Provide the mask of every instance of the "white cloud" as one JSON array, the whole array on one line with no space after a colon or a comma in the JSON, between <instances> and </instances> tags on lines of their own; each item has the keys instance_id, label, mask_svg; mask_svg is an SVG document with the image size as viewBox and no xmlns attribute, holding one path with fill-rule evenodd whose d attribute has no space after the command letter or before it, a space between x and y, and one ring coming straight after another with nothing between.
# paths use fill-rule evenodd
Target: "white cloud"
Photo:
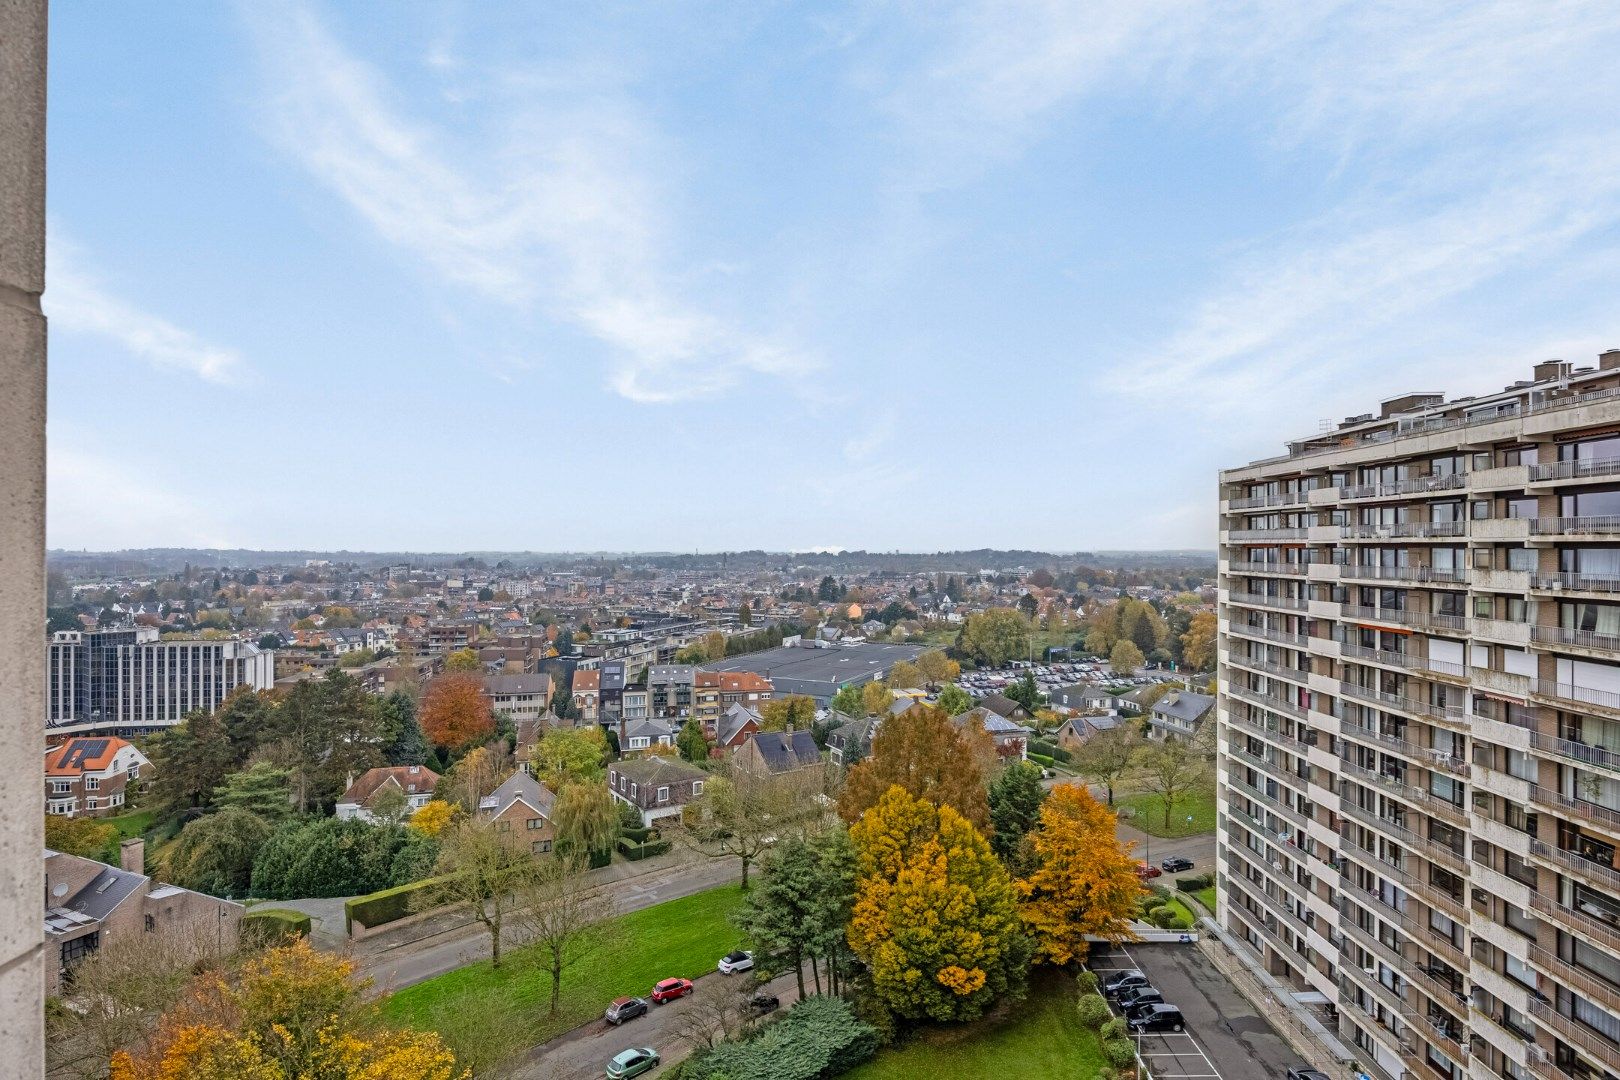
<instances>
[{"instance_id":1,"label":"white cloud","mask_svg":"<svg viewBox=\"0 0 1620 1080\"><path fill-rule=\"evenodd\" d=\"M208 507L183 496L152 480L152 472L87 447L69 433L53 431L47 459L47 533L50 546L87 547L102 550L130 547L178 545L206 547L235 547Z\"/></svg>"},{"instance_id":2,"label":"white cloud","mask_svg":"<svg viewBox=\"0 0 1620 1080\"><path fill-rule=\"evenodd\" d=\"M207 342L198 336L109 292L83 265L81 253L52 230L43 307L54 331L92 334L113 341L128 352L161 369L184 372L209 382L224 384L238 381L248 370L241 356L233 349Z\"/></svg>"},{"instance_id":3,"label":"white cloud","mask_svg":"<svg viewBox=\"0 0 1620 1080\"><path fill-rule=\"evenodd\" d=\"M489 148L464 132L451 133L410 118L395 104L396 93L377 71L345 50L306 7L266 12L250 9L250 21L276 90L266 106L274 137L285 151L347 203L383 237L450 280L520 309L538 305L608 345L614 358L609 383L622 396L638 402L665 402L720 392L750 374L793 378L815 364L799 350L736 326L680 295L664 266L675 258L661 224L656 139L639 123L633 110L611 94L579 103L512 78L501 83L511 97L493 110L507 125Z\"/></svg>"}]
</instances>

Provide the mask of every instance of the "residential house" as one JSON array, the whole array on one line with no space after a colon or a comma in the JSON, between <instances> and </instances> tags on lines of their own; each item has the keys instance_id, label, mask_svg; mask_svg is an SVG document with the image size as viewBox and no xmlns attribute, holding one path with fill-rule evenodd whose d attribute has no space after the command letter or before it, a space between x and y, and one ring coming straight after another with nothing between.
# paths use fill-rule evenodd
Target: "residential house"
<instances>
[{"instance_id":1,"label":"residential house","mask_svg":"<svg viewBox=\"0 0 1620 1080\"><path fill-rule=\"evenodd\" d=\"M1211 715L1215 699L1211 696L1187 691L1171 690L1152 705L1148 717L1148 733L1150 738L1162 739L1174 736L1189 739L1193 738L1207 717Z\"/></svg>"},{"instance_id":2,"label":"residential house","mask_svg":"<svg viewBox=\"0 0 1620 1080\"><path fill-rule=\"evenodd\" d=\"M627 664L621 660L609 660L601 663L599 670L599 697L600 719L602 723L617 722L621 713L623 694L628 681Z\"/></svg>"},{"instance_id":3,"label":"residential house","mask_svg":"<svg viewBox=\"0 0 1620 1080\"><path fill-rule=\"evenodd\" d=\"M984 704L951 718L952 722L960 726L975 722L979 723L992 738L998 758L1004 761L1013 759L1026 760L1031 730L1003 717ZM1023 707L1012 704L1021 712Z\"/></svg>"},{"instance_id":4,"label":"residential house","mask_svg":"<svg viewBox=\"0 0 1620 1080\"><path fill-rule=\"evenodd\" d=\"M684 806L701 793L709 774L691 764L660 756L616 761L609 766L608 777L610 791L614 798L633 807L640 813L644 825L650 826L662 819L678 818Z\"/></svg>"},{"instance_id":5,"label":"residential house","mask_svg":"<svg viewBox=\"0 0 1620 1080\"><path fill-rule=\"evenodd\" d=\"M79 736L45 751L46 813L60 816L96 816L117 810L124 805L129 785L140 780L144 770L149 770L150 762L133 744L114 736Z\"/></svg>"},{"instance_id":6,"label":"residential house","mask_svg":"<svg viewBox=\"0 0 1620 1080\"><path fill-rule=\"evenodd\" d=\"M1121 712L1132 715L1140 715L1148 710L1153 699L1160 691L1156 684L1149 684L1117 696L1115 700L1115 705Z\"/></svg>"},{"instance_id":7,"label":"residential house","mask_svg":"<svg viewBox=\"0 0 1620 1080\"><path fill-rule=\"evenodd\" d=\"M762 718L757 712L740 703L732 703L721 716L713 737L715 754L727 752L740 747L744 741L762 729Z\"/></svg>"},{"instance_id":8,"label":"residential house","mask_svg":"<svg viewBox=\"0 0 1620 1080\"><path fill-rule=\"evenodd\" d=\"M992 693L979 700L979 708L987 710L1006 720L1016 722L1030 720L1029 712L1018 702L1000 693Z\"/></svg>"},{"instance_id":9,"label":"residential house","mask_svg":"<svg viewBox=\"0 0 1620 1080\"><path fill-rule=\"evenodd\" d=\"M574 701L574 706L581 723L597 723L599 718L600 684L601 673L599 670L576 669L573 673L571 691Z\"/></svg>"},{"instance_id":10,"label":"residential house","mask_svg":"<svg viewBox=\"0 0 1620 1080\"><path fill-rule=\"evenodd\" d=\"M551 703L552 679L549 673L535 674L511 674L487 675L483 677L484 695L489 698L492 711L508 713L514 721L538 721L547 711Z\"/></svg>"},{"instance_id":11,"label":"residential house","mask_svg":"<svg viewBox=\"0 0 1620 1080\"><path fill-rule=\"evenodd\" d=\"M696 671L693 665L655 664L648 668L647 685L651 695L651 715L666 718L684 717L692 713Z\"/></svg>"},{"instance_id":12,"label":"residential house","mask_svg":"<svg viewBox=\"0 0 1620 1080\"><path fill-rule=\"evenodd\" d=\"M556 833L551 817L556 797L524 768L519 768L490 794L480 799L478 816L499 830L512 832L522 839L535 854L551 852Z\"/></svg>"},{"instance_id":13,"label":"residential house","mask_svg":"<svg viewBox=\"0 0 1620 1080\"><path fill-rule=\"evenodd\" d=\"M810 731L801 729L781 731L759 731L748 737L732 754L733 761L739 769L758 775L783 775L820 767L823 763L820 751Z\"/></svg>"},{"instance_id":14,"label":"residential house","mask_svg":"<svg viewBox=\"0 0 1620 1080\"><path fill-rule=\"evenodd\" d=\"M1121 719L1117 713L1111 712L1101 715L1079 716L1067 720L1056 732L1056 742L1065 749L1072 751L1079 749L1090 737L1100 732L1113 729L1119 726Z\"/></svg>"},{"instance_id":15,"label":"residential house","mask_svg":"<svg viewBox=\"0 0 1620 1080\"><path fill-rule=\"evenodd\" d=\"M335 804L335 816L341 820L356 819L373 822L372 808L384 791L393 790L403 793L412 814L432 799L440 775L422 765L402 766L371 768L357 778L351 778L348 787Z\"/></svg>"},{"instance_id":16,"label":"residential house","mask_svg":"<svg viewBox=\"0 0 1620 1080\"><path fill-rule=\"evenodd\" d=\"M619 735L621 752L627 754L641 752L656 746L673 746L677 732L669 723L659 719L631 720L627 718L621 721Z\"/></svg>"},{"instance_id":17,"label":"residential house","mask_svg":"<svg viewBox=\"0 0 1620 1080\"><path fill-rule=\"evenodd\" d=\"M857 718L833 711L829 715L829 721L832 725L828 738L828 749L831 760L840 765L861 760L870 755L872 740L880 723L877 718Z\"/></svg>"},{"instance_id":18,"label":"residential house","mask_svg":"<svg viewBox=\"0 0 1620 1080\"><path fill-rule=\"evenodd\" d=\"M200 957L206 950L222 955L235 949L244 908L241 904L156 882L144 872L144 841L134 837L121 842L119 867L45 849L44 933L46 952L45 994L52 997L64 991L73 963L111 942L143 933L164 934L166 946L196 952Z\"/></svg>"},{"instance_id":19,"label":"residential house","mask_svg":"<svg viewBox=\"0 0 1620 1080\"><path fill-rule=\"evenodd\" d=\"M1094 684L1082 684L1061 688L1052 692L1049 696L1050 703L1058 707L1083 712L1099 709L1113 710L1115 706L1115 696L1102 687Z\"/></svg>"},{"instance_id":20,"label":"residential house","mask_svg":"<svg viewBox=\"0 0 1620 1080\"><path fill-rule=\"evenodd\" d=\"M718 672L720 701L723 706L739 702L756 709L774 696L774 686L769 678L750 672Z\"/></svg>"}]
</instances>

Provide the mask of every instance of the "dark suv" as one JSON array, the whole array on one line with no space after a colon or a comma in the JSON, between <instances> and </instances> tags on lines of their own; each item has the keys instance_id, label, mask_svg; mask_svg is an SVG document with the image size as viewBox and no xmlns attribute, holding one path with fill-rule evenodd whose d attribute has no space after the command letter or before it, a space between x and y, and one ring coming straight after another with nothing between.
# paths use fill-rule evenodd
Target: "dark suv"
<instances>
[{"instance_id":1,"label":"dark suv","mask_svg":"<svg viewBox=\"0 0 1620 1080\"><path fill-rule=\"evenodd\" d=\"M1162 1003L1164 999L1158 990L1150 986L1141 986L1130 989L1117 997L1117 1003L1122 1013L1129 1017L1145 1006Z\"/></svg>"},{"instance_id":2,"label":"dark suv","mask_svg":"<svg viewBox=\"0 0 1620 1080\"><path fill-rule=\"evenodd\" d=\"M1192 869L1195 865L1192 859L1182 856L1172 856L1163 860L1160 864L1164 872L1175 873Z\"/></svg>"},{"instance_id":3,"label":"dark suv","mask_svg":"<svg viewBox=\"0 0 1620 1080\"><path fill-rule=\"evenodd\" d=\"M1180 1032L1185 1030L1185 1023L1179 1008L1169 1004L1160 1003L1147 1006L1127 1020L1128 1026L1133 1034L1157 1032Z\"/></svg>"},{"instance_id":4,"label":"dark suv","mask_svg":"<svg viewBox=\"0 0 1620 1080\"><path fill-rule=\"evenodd\" d=\"M1111 999L1117 998L1126 991L1139 987L1149 986L1149 980L1140 970L1130 970L1122 972L1118 972L1102 983L1102 990L1105 996Z\"/></svg>"}]
</instances>

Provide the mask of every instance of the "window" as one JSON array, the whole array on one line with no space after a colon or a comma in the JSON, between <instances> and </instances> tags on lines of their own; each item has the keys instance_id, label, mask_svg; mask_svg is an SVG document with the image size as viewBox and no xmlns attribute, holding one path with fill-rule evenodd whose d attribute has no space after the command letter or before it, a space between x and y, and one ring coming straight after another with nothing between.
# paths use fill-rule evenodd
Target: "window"
<instances>
[{"instance_id":1,"label":"window","mask_svg":"<svg viewBox=\"0 0 1620 1080\"><path fill-rule=\"evenodd\" d=\"M531 846L533 854L542 854L549 853L552 848L552 841L548 839L535 841Z\"/></svg>"},{"instance_id":2,"label":"window","mask_svg":"<svg viewBox=\"0 0 1620 1080\"><path fill-rule=\"evenodd\" d=\"M669 798L669 788L666 786L659 786L657 790L656 798L658 802L666 802Z\"/></svg>"},{"instance_id":3,"label":"window","mask_svg":"<svg viewBox=\"0 0 1620 1080\"><path fill-rule=\"evenodd\" d=\"M639 795L639 785L633 782L630 786L630 792L632 797L635 797Z\"/></svg>"},{"instance_id":4,"label":"window","mask_svg":"<svg viewBox=\"0 0 1620 1080\"><path fill-rule=\"evenodd\" d=\"M153 932L155 929L155 917L149 913L144 916L144 930L147 932Z\"/></svg>"},{"instance_id":5,"label":"window","mask_svg":"<svg viewBox=\"0 0 1620 1080\"><path fill-rule=\"evenodd\" d=\"M99 778L92 776L86 776L84 779L84 785L86 790L91 791L99 790Z\"/></svg>"},{"instance_id":6,"label":"window","mask_svg":"<svg viewBox=\"0 0 1620 1080\"><path fill-rule=\"evenodd\" d=\"M527 828L531 831L542 829L545 825L545 819L540 817L532 817L527 820Z\"/></svg>"},{"instance_id":7,"label":"window","mask_svg":"<svg viewBox=\"0 0 1620 1080\"><path fill-rule=\"evenodd\" d=\"M703 790L704 782L700 780L692 782L692 794L695 796L701 794Z\"/></svg>"}]
</instances>

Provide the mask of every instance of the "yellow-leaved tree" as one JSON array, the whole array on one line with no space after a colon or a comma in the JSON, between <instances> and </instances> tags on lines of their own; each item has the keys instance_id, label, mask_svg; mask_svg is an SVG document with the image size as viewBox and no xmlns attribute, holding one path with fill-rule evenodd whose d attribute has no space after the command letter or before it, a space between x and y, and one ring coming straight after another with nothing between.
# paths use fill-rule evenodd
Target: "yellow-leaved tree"
<instances>
[{"instance_id":1,"label":"yellow-leaved tree","mask_svg":"<svg viewBox=\"0 0 1620 1080\"><path fill-rule=\"evenodd\" d=\"M142 1046L116 1053L110 1063L110 1080L299 1080L311 1076L329 1080L383 1080L407 1076L424 1080L466 1080L471 1073L456 1068L454 1056L434 1033L384 1028L365 993L370 981L355 979L352 961L317 951L301 940L249 960L232 979L213 972L198 978L180 1002L166 1014Z\"/></svg>"},{"instance_id":2,"label":"yellow-leaved tree","mask_svg":"<svg viewBox=\"0 0 1620 1080\"><path fill-rule=\"evenodd\" d=\"M1096 800L1082 786L1065 784L1053 788L1041 806L1038 826L1028 834L1037 860L1037 869L1017 883L1021 915L1033 939L1036 961L1060 966L1086 957L1088 933L1116 941L1132 940L1129 924L1142 889L1129 848L1115 837L1116 814Z\"/></svg>"},{"instance_id":3,"label":"yellow-leaved tree","mask_svg":"<svg viewBox=\"0 0 1620 1080\"><path fill-rule=\"evenodd\" d=\"M853 951L869 969L877 996L894 1015L908 1019L967 1020L979 1017L1001 996L1022 985L1031 953L1019 919L1013 883L981 833L949 804L937 807L894 784L849 830L859 858L858 890L847 937Z\"/></svg>"},{"instance_id":4,"label":"yellow-leaved tree","mask_svg":"<svg viewBox=\"0 0 1620 1080\"><path fill-rule=\"evenodd\" d=\"M409 819L407 825L412 830L427 836L438 836L456 817L458 809L455 805L442 799L432 799L419 808Z\"/></svg>"}]
</instances>

